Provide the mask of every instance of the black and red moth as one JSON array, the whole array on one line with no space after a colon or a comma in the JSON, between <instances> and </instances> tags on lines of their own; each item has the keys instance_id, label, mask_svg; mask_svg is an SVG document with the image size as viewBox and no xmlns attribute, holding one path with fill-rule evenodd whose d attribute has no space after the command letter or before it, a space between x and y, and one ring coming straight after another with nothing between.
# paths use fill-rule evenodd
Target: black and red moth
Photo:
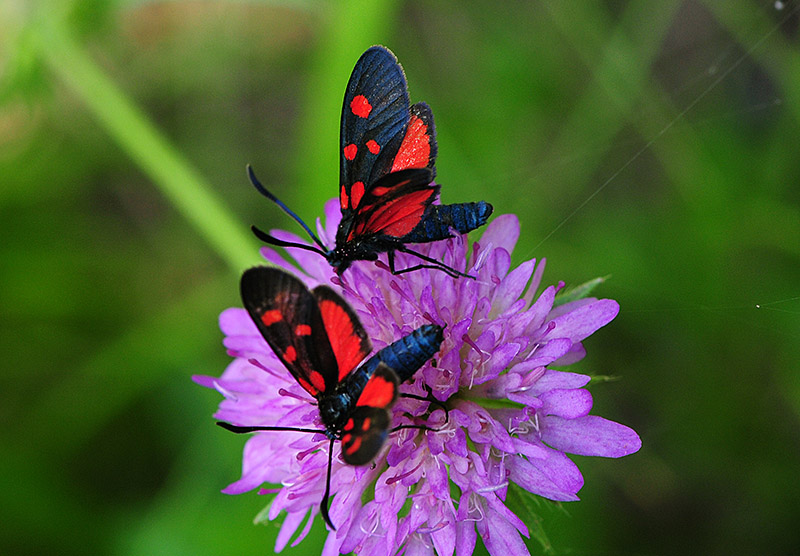
<instances>
[{"instance_id":1,"label":"black and red moth","mask_svg":"<svg viewBox=\"0 0 800 556\"><path fill-rule=\"evenodd\" d=\"M324 434L330 441L326 488L320 507L321 514L328 525L335 529L327 513L334 441L340 439L342 459L350 465L364 465L370 462L381 448L388 434L391 421L390 409L397 397L399 384L411 378L420 367L438 351L443 338L441 326L431 324L421 326L408 335L379 351L362 365L356 367L372 350L371 342L352 308L328 286L321 286L309 291L299 279L278 268L254 267L244 272L240 283L243 303L266 342L301 386L316 399L324 430L268 426L243 426L220 422L220 426L237 433L261 431L294 431Z\"/></svg>"},{"instance_id":2,"label":"black and red moth","mask_svg":"<svg viewBox=\"0 0 800 556\"><path fill-rule=\"evenodd\" d=\"M326 247L304 222L260 183L248 165L250 181L264 195L277 204L303 227L318 247L282 241L254 227L253 231L261 240L274 245L306 249L322 254L340 275L356 260L377 260L379 253L386 252L392 274L399 274L422 268L432 268L442 270L453 276L468 276L445 264L408 248L407 244L434 242L452 237L451 229L464 234L485 224L492 212L492 206L484 201L444 205L434 204L441 186L433 183L437 150L432 111L423 101L410 106L405 74L393 53L382 46L373 46L364 53L354 67L345 94L341 120L339 198L342 215L333 249ZM410 253L425 263L395 271L394 252Z\"/></svg>"}]
</instances>

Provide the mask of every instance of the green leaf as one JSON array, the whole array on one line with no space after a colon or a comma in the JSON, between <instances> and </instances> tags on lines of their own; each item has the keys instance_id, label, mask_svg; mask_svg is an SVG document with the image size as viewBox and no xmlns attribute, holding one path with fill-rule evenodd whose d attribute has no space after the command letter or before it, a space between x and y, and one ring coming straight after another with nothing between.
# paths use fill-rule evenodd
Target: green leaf
<instances>
[{"instance_id":1,"label":"green leaf","mask_svg":"<svg viewBox=\"0 0 800 556\"><path fill-rule=\"evenodd\" d=\"M269 512L271 507L272 499L274 499L274 495L268 495L270 499L270 503L265 506L253 519L253 523L257 525L268 525L270 522L269 516Z\"/></svg>"},{"instance_id":2,"label":"green leaf","mask_svg":"<svg viewBox=\"0 0 800 556\"><path fill-rule=\"evenodd\" d=\"M595 278L584 283L569 289L561 291L556 297L552 306L557 306L588 297L595 288L611 276L608 276Z\"/></svg>"}]
</instances>

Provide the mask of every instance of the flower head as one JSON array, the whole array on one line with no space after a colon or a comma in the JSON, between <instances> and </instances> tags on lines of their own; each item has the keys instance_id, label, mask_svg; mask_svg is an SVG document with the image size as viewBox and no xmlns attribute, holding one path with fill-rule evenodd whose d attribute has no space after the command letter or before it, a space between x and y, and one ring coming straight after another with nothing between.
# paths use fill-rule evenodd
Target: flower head
<instances>
[{"instance_id":1,"label":"flower head","mask_svg":"<svg viewBox=\"0 0 800 556\"><path fill-rule=\"evenodd\" d=\"M469 254L465 236L417 247L419 251L476 278L454 278L438 270L422 269L396 277L372 262L356 262L339 280L323 257L297 249L290 250L308 287L333 281L357 313L377 350L429 322L446 326L441 350L400 391L418 396L401 398L393 408L394 424L425 425L393 432L373 464L362 467L347 466L334 451L330 516L338 530L330 532L323 553L396 554L471 554L479 535L491 555L528 553L520 535L528 536L527 525L504 504L510 483L553 501L573 501L583 484L582 474L566 454L619 457L638 451L641 441L632 429L590 414L592 397L584 388L590 377L549 368L571 364L585 356L582 340L612 320L619 310L614 300L587 298L553 307L555 296L564 283L539 290L545 263L530 260L511 270L510 256L520 232L514 215L496 217ZM220 378L195 377L200 384L217 389L225 397L214 417L237 424L306 427L319 426L319 414L312 401L269 349L244 309L228 309L219 317L228 351L235 358ZM242 477L223 491L232 494L251 490L265 483L282 485L275 492L267 517L272 520L286 512L275 550L281 550L306 520L293 545L301 541L310 529L325 488L328 441L324 436L289 432L258 432L245 445ZM335 199L326 205L326 225L317 224L320 237L326 244L334 238L340 215ZM296 268L267 247L263 255L274 264L296 272ZM417 264L412 256L397 254L397 269ZM286 232L272 232L282 240L302 241ZM431 395L438 403L417 399Z\"/></svg>"}]
</instances>

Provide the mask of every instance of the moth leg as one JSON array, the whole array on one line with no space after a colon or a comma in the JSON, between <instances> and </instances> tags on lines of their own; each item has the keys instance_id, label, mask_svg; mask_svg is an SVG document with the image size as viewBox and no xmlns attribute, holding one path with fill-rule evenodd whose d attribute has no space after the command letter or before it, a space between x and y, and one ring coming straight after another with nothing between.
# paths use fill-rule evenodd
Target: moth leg
<instances>
[{"instance_id":1,"label":"moth leg","mask_svg":"<svg viewBox=\"0 0 800 556\"><path fill-rule=\"evenodd\" d=\"M432 404L440 407L445 413L446 419L444 425L449 424L449 411L445 404L434 398L429 389L428 395L424 397L412 394L400 394L401 398L402 397L419 400L420 401L426 401Z\"/></svg>"},{"instance_id":2,"label":"moth leg","mask_svg":"<svg viewBox=\"0 0 800 556\"><path fill-rule=\"evenodd\" d=\"M476 277L461 272L453 268L448 266L441 262L420 253L404 247L396 249L398 250L413 255L431 264L420 264L400 270L396 270L394 266L394 251L388 252L389 266L393 275L398 275L424 268L426 268L443 271L453 278L463 277L473 279Z\"/></svg>"}]
</instances>

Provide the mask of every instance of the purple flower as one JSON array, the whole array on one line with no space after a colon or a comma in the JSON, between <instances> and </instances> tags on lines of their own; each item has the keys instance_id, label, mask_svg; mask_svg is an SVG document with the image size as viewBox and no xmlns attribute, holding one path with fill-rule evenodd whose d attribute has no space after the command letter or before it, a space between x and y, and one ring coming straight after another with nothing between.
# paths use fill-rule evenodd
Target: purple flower
<instances>
[{"instance_id":1,"label":"purple flower","mask_svg":"<svg viewBox=\"0 0 800 556\"><path fill-rule=\"evenodd\" d=\"M414 248L477 279L453 278L440 271L423 269L396 277L372 262L356 262L339 280L322 256L296 249L290 250L308 287L332 281L339 285L346 300L353 306L377 350L428 322L445 326L443 348L400 391L421 396L430 393L448 408L411 398L400 398L393 410L394 424L426 425L428 430L404 429L391 434L379 456L367 467L346 466L334 450L330 516L338 530L330 532L322 554L353 553L374 555L411 554L469 555L479 536L491 555L527 554L521 535L528 536L527 525L504 504L510 483L553 501L574 501L583 483L582 474L566 454L619 457L638 451L642 442L631 428L590 414L593 398L584 387L591 377L550 369L576 362L586 354L580 341L615 318L619 308L614 300L586 298L553 307L555 296L564 283L539 290L545 261L530 260L511 270L510 255L520 232L514 215L501 215L492 222L469 254L465 236ZM218 390L224 397L215 418L242 425L319 427L319 413L309 397L272 353L243 308L224 311L219 319L229 353L235 358L220 378L196 377L198 383ZM223 491L235 495L269 483L280 488L259 490L276 494L265 517L273 521L286 511L275 549L280 552L295 535L294 546L306 536L315 517L325 488L328 440L322 435L271 431L254 434L245 444L242 477ZM316 223L322 241L331 244L341 215L335 199L326 205L326 226ZM269 248L263 249L266 260L297 273L296 268ZM413 257L398 252L397 269L416 264ZM275 230L274 236L299 243L302 238Z\"/></svg>"}]
</instances>

